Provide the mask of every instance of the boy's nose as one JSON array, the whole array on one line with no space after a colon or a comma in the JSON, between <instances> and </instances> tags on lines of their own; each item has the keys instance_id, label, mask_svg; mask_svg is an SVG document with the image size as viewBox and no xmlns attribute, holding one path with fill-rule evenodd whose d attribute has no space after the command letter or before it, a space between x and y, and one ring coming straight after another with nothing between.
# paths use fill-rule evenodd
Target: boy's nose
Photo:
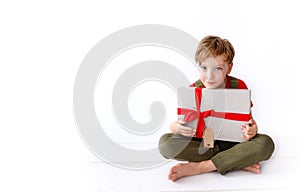
<instances>
[{"instance_id":1,"label":"boy's nose","mask_svg":"<svg viewBox=\"0 0 300 192\"><path fill-rule=\"evenodd\" d=\"M206 74L207 79L210 80L214 78L214 75L212 71L208 71Z\"/></svg>"}]
</instances>

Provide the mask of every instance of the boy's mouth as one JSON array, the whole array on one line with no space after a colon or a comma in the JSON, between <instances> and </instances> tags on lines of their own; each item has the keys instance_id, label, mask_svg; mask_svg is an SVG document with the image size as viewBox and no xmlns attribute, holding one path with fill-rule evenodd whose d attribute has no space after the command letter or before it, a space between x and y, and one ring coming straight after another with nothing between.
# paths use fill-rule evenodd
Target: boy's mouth
<instances>
[{"instance_id":1,"label":"boy's mouth","mask_svg":"<svg viewBox=\"0 0 300 192\"><path fill-rule=\"evenodd\" d=\"M210 81L205 83L207 83L207 84L211 85L215 83L216 82L212 82Z\"/></svg>"}]
</instances>

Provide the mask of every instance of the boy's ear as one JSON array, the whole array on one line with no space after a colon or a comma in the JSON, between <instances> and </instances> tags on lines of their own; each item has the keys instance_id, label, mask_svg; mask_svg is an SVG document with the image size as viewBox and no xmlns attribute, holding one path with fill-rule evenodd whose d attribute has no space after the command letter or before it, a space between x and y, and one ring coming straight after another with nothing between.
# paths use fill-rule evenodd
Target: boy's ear
<instances>
[{"instance_id":1,"label":"boy's ear","mask_svg":"<svg viewBox=\"0 0 300 192\"><path fill-rule=\"evenodd\" d=\"M233 66L233 63L230 63L228 69L227 73L225 74L230 74L231 71Z\"/></svg>"}]
</instances>

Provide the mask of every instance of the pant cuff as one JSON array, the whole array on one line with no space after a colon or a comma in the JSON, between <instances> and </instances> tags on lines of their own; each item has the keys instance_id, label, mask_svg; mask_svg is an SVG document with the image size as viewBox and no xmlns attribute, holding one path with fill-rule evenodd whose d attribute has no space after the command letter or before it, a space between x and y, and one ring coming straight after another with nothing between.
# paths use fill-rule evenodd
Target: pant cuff
<instances>
[{"instance_id":1,"label":"pant cuff","mask_svg":"<svg viewBox=\"0 0 300 192\"><path fill-rule=\"evenodd\" d=\"M220 174L225 175L225 174L227 171L224 166L224 162L220 156L221 155L216 154L218 155L216 155L211 159L217 170Z\"/></svg>"}]
</instances>

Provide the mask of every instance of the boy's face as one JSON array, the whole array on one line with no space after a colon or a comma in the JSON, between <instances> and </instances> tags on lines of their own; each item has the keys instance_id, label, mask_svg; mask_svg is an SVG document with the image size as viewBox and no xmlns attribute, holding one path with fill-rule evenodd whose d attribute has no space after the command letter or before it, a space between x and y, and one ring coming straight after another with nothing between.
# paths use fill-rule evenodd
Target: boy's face
<instances>
[{"instance_id":1,"label":"boy's face","mask_svg":"<svg viewBox=\"0 0 300 192\"><path fill-rule=\"evenodd\" d=\"M224 55L219 55L215 57L210 57L206 59L201 63L200 68L200 79L205 86L205 87L210 89L225 88L225 79L227 74L229 74L232 68L232 63L228 64L226 60Z\"/></svg>"}]
</instances>

